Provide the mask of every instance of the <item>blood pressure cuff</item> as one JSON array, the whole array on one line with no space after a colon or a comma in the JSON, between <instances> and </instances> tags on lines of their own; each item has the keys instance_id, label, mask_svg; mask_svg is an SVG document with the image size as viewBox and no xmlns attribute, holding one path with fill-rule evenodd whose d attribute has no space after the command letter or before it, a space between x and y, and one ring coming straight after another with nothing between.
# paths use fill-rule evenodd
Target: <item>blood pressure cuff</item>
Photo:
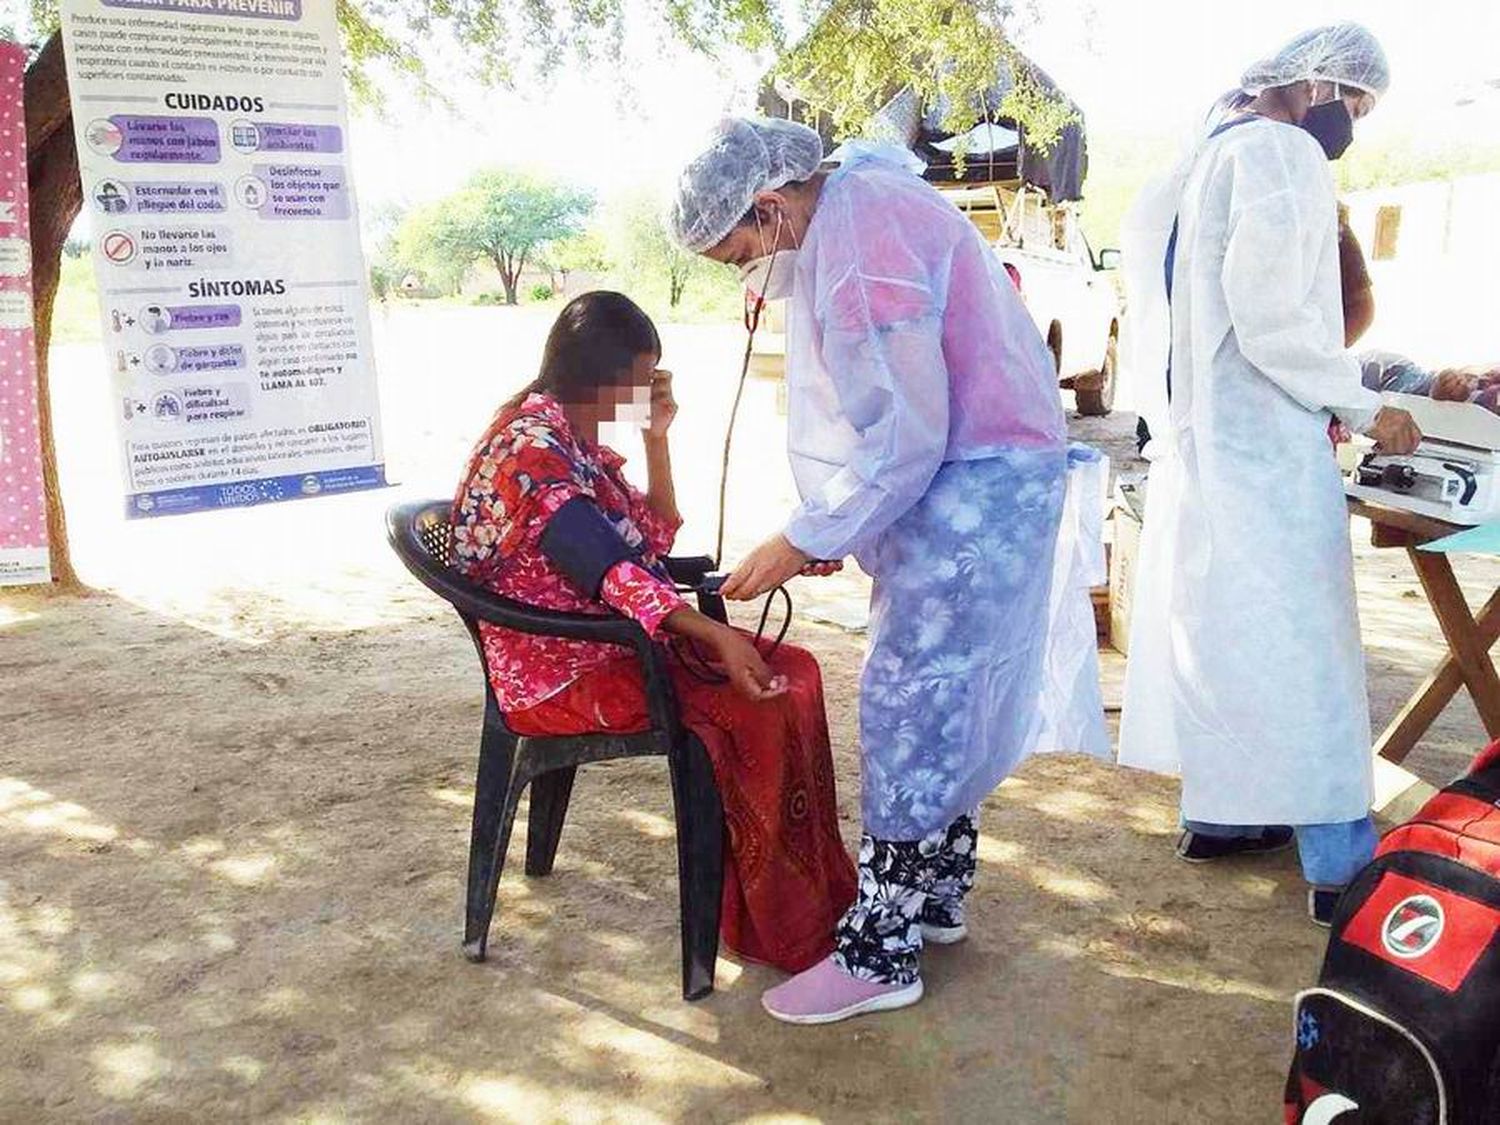
<instances>
[{"instance_id":1,"label":"blood pressure cuff","mask_svg":"<svg viewBox=\"0 0 1500 1125\"><path fill-rule=\"evenodd\" d=\"M540 539L541 550L557 569L591 598L598 599L605 576L620 562L639 560L639 552L630 546L592 500L579 495L563 504L549 521Z\"/></svg>"}]
</instances>

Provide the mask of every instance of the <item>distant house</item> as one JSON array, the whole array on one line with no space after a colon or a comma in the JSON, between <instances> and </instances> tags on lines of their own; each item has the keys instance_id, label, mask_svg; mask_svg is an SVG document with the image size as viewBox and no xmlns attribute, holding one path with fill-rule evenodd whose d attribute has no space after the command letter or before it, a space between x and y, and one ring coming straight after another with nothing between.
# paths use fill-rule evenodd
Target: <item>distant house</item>
<instances>
[{"instance_id":1,"label":"distant house","mask_svg":"<svg viewBox=\"0 0 1500 1125\"><path fill-rule=\"evenodd\" d=\"M1431 364L1500 360L1500 304L1495 297L1494 271L1500 259L1500 172L1370 189L1346 195L1351 227L1363 246L1375 286L1377 319L1363 346L1389 348Z\"/></svg>"},{"instance_id":2,"label":"distant house","mask_svg":"<svg viewBox=\"0 0 1500 1125\"><path fill-rule=\"evenodd\" d=\"M1365 190L1346 197L1351 223L1372 263L1403 261L1428 264L1477 256L1493 259L1500 254L1500 172L1448 180L1436 180Z\"/></svg>"}]
</instances>

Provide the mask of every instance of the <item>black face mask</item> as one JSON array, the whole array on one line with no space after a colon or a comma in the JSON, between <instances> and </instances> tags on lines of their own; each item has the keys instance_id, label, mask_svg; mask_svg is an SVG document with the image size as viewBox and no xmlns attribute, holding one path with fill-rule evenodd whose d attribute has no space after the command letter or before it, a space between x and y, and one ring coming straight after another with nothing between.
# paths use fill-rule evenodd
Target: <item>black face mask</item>
<instances>
[{"instance_id":1,"label":"black face mask","mask_svg":"<svg viewBox=\"0 0 1500 1125\"><path fill-rule=\"evenodd\" d=\"M1311 134L1319 143L1330 161L1338 160L1352 143L1354 130L1353 119L1347 106L1342 97L1336 97L1331 101L1311 107L1300 124L1302 128Z\"/></svg>"}]
</instances>

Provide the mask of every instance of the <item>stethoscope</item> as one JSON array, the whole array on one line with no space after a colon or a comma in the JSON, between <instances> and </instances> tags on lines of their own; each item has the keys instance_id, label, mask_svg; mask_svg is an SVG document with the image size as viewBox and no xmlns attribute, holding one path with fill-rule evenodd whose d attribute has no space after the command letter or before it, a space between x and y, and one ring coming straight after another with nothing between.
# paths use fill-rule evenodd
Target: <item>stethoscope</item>
<instances>
[{"instance_id":1,"label":"stethoscope","mask_svg":"<svg viewBox=\"0 0 1500 1125\"><path fill-rule=\"evenodd\" d=\"M727 506L727 491L733 436L753 355L753 345L766 304L764 293L753 294L747 290L745 294L744 323L747 333L742 362L725 434L721 467L716 545L713 559L715 572L722 566ZM790 629L793 615L793 605L789 591L781 584L767 594L753 639L758 649L764 636L773 602L779 594L784 604L784 618L776 635L762 655L768 658L778 650ZM677 648L685 669L696 678L711 683L727 682L727 677L713 670L690 642ZM716 593L725 576L715 574L695 589ZM777 238L770 255L768 278L774 271L779 248L779 225Z\"/></svg>"}]
</instances>

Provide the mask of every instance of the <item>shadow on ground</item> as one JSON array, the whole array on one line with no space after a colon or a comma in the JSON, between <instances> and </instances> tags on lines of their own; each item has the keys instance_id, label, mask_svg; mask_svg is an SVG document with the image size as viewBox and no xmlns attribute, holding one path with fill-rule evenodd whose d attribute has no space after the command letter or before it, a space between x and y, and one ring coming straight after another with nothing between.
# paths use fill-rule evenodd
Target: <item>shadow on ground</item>
<instances>
[{"instance_id":1,"label":"shadow on ground","mask_svg":"<svg viewBox=\"0 0 1500 1125\"><path fill-rule=\"evenodd\" d=\"M654 761L599 765L582 773L554 877L528 882L516 866L503 883L490 963L472 967L458 956L462 878L480 704L477 664L458 620L413 589L402 622L345 634L285 631L252 647L179 623L112 596L7 598L0 621L0 873L0 1038L12 1048L0 1069L0 1119L205 1120L215 1118L446 1120L750 1120L782 1113L826 1120L1253 1121L1273 1118L1286 1054L1287 998L1316 972L1321 938L1304 919L1293 861L1203 872L1171 860L1175 788L1165 780L1062 757L1033 762L986 805L971 944L927 955L928 999L913 1011L828 1029L783 1029L760 1014L758 993L777 978L767 969L721 962L720 992L697 1006L678 1000L673 852L664 766ZM850 722L858 639L803 626L826 662L847 836L857 832L857 776Z\"/></svg>"}]
</instances>

